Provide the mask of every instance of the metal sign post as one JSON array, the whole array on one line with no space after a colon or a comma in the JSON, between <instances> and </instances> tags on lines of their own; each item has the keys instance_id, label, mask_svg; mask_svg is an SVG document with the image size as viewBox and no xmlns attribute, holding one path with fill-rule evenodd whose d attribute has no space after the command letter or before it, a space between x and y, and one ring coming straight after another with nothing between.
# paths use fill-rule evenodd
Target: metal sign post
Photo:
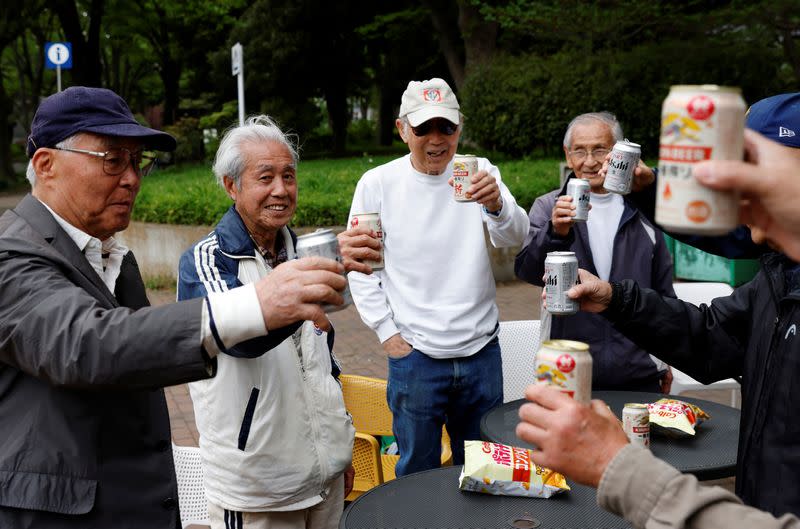
<instances>
[{"instance_id":1,"label":"metal sign post","mask_svg":"<svg viewBox=\"0 0 800 529\"><path fill-rule=\"evenodd\" d=\"M243 48L241 44L237 42L231 49L232 65L232 75L237 76L238 102L239 122L240 126L244 125L244 78L243 55Z\"/></svg>"},{"instance_id":2,"label":"metal sign post","mask_svg":"<svg viewBox=\"0 0 800 529\"><path fill-rule=\"evenodd\" d=\"M57 91L61 92L61 69L70 69L72 65L71 47L71 43L67 42L53 42L51 43L46 43L45 50L45 65L47 69L55 69L57 76Z\"/></svg>"}]
</instances>

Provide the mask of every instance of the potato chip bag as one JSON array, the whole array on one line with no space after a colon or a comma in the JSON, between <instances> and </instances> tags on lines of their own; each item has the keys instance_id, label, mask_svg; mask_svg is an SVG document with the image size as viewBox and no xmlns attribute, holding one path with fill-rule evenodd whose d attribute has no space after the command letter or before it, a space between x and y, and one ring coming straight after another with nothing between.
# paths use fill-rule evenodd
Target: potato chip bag
<instances>
[{"instance_id":1,"label":"potato chip bag","mask_svg":"<svg viewBox=\"0 0 800 529\"><path fill-rule=\"evenodd\" d=\"M657 430L663 431L666 434L678 437L695 435L695 427L711 417L701 409L695 405L678 400L672 399L664 398L648 405L651 426L655 425Z\"/></svg>"},{"instance_id":2,"label":"potato chip bag","mask_svg":"<svg viewBox=\"0 0 800 529\"><path fill-rule=\"evenodd\" d=\"M531 451L524 448L513 447L502 444L479 441L465 441L465 462L459 480L460 490L480 492L495 495L538 497L546 498L565 490L570 490L563 475L537 465L531 459Z\"/></svg>"}]
</instances>

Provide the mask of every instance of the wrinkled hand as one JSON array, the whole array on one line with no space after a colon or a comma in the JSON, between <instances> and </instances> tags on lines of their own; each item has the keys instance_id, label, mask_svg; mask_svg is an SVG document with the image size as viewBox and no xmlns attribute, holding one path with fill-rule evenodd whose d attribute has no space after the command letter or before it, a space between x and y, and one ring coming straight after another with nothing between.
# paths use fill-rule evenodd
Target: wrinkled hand
<instances>
[{"instance_id":1,"label":"wrinkled hand","mask_svg":"<svg viewBox=\"0 0 800 529\"><path fill-rule=\"evenodd\" d=\"M700 183L713 189L724 190L741 190L743 200L739 218L742 222L763 231L768 239L794 260L800 261L800 210L797 206L797 200L800 195L800 179L797 174L800 163L800 150L778 144L751 130L745 130L745 162L716 160L697 163L693 168L693 174Z\"/></svg>"},{"instance_id":2,"label":"wrinkled hand","mask_svg":"<svg viewBox=\"0 0 800 529\"><path fill-rule=\"evenodd\" d=\"M358 227L341 232L337 236L345 270L346 272L355 271L367 274L372 274L372 268L362 261L379 261L381 244L380 240L375 232L365 227Z\"/></svg>"},{"instance_id":3,"label":"wrinkled hand","mask_svg":"<svg viewBox=\"0 0 800 529\"><path fill-rule=\"evenodd\" d=\"M345 499L353 490L354 482L355 470L352 464L344 471L344 495Z\"/></svg>"},{"instance_id":4,"label":"wrinkled hand","mask_svg":"<svg viewBox=\"0 0 800 529\"><path fill-rule=\"evenodd\" d=\"M405 356L412 350L412 346L402 338L398 332L382 343L383 349L388 356L397 358Z\"/></svg>"},{"instance_id":5,"label":"wrinkled hand","mask_svg":"<svg viewBox=\"0 0 800 529\"><path fill-rule=\"evenodd\" d=\"M481 170L471 177L471 185L466 189L465 197L482 205L488 210L494 212L500 211L502 207L502 200L499 186L495 177L491 175L485 170ZM453 184L452 176L448 181L452 187Z\"/></svg>"},{"instance_id":6,"label":"wrinkled hand","mask_svg":"<svg viewBox=\"0 0 800 529\"><path fill-rule=\"evenodd\" d=\"M530 402L522 405L519 410L520 423L516 426L516 433L519 438L538 447L533 452L533 459L537 464L562 473L567 477L585 485L597 487L608 465L614 457L628 442L619 420L602 400L593 400L590 405L581 404L553 387L542 385L529 385L524 394Z\"/></svg>"},{"instance_id":7,"label":"wrinkled hand","mask_svg":"<svg viewBox=\"0 0 800 529\"><path fill-rule=\"evenodd\" d=\"M569 298L579 300L581 311L597 313L607 309L611 301L613 291L610 283L600 279L584 269L578 269L579 284L572 287L566 293Z\"/></svg>"},{"instance_id":8,"label":"wrinkled hand","mask_svg":"<svg viewBox=\"0 0 800 529\"><path fill-rule=\"evenodd\" d=\"M551 216L551 221L553 228L553 232L563 238L567 236L574 224L575 208L572 197L567 195L559 197L554 205Z\"/></svg>"},{"instance_id":9,"label":"wrinkled hand","mask_svg":"<svg viewBox=\"0 0 800 529\"><path fill-rule=\"evenodd\" d=\"M345 268L334 260L317 257L307 257L302 259L288 261L277 266L272 272L255 283L256 292L259 300L265 324L268 330L277 329L298 321L311 320L324 330L330 329L330 322L319 304L325 303L339 305L344 302L341 294L347 283L343 274Z\"/></svg>"},{"instance_id":10,"label":"wrinkled hand","mask_svg":"<svg viewBox=\"0 0 800 529\"><path fill-rule=\"evenodd\" d=\"M660 389L663 394L669 394L671 390L672 383L674 378L672 370L670 366L667 366L667 370L664 375L660 381Z\"/></svg>"},{"instance_id":11,"label":"wrinkled hand","mask_svg":"<svg viewBox=\"0 0 800 529\"><path fill-rule=\"evenodd\" d=\"M647 188L655 182L655 174L652 169L648 166L640 159L637 166L634 171L632 186L632 191L637 192Z\"/></svg>"}]
</instances>

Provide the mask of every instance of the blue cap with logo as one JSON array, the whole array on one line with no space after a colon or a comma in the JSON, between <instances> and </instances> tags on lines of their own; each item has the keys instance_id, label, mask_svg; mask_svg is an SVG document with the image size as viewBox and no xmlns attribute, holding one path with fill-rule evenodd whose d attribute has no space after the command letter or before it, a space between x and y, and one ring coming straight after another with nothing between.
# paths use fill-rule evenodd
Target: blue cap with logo
<instances>
[{"instance_id":1,"label":"blue cap with logo","mask_svg":"<svg viewBox=\"0 0 800 529\"><path fill-rule=\"evenodd\" d=\"M30 158L38 148L51 147L79 132L87 132L101 135L141 139L146 148L164 151L173 151L177 144L175 138L166 133L140 125L136 120L126 102L113 91L102 88L75 86L49 96L40 103L32 122L27 144L27 154Z\"/></svg>"},{"instance_id":2,"label":"blue cap with logo","mask_svg":"<svg viewBox=\"0 0 800 529\"><path fill-rule=\"evenodd\" d=\"M751 106L746 116L746 127L752 129L773 140L789 147L800 148L800 92L777 95L760 100Z\"/></svg>"}]
</instances>

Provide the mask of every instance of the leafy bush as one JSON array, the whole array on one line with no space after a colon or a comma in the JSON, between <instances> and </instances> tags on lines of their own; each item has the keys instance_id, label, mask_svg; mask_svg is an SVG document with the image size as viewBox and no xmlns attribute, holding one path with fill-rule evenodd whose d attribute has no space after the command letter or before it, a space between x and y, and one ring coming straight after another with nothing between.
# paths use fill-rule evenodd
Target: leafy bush
<instances>
[{"instance_id":1,"label":"leafy bush","mask_svg":"<svg viewBox=\"0 0 800 529\"><path fill-rule=\"evenodd\" d=\"M172 163L180 163L200 161L204 159L204 149L203 134L199 124L199 119L190 117L183 117L177 121L172 125L165 127L165 131L169 133L175 137L177 141L177 147L170 157Z\"/></svg>"},{"instance_id":2,"label":"leafy bush","mask_svg":"<svg viewBox=\"0 0 800 529\"><path fill-rule=\"evenodd\" d=\"M134 220L170 224L212 225L218 222L232 202L217 184L207 165L184 165L156 171L143 181L133 214ZM296 226L312 227L345 225L356 184L364 172L397 157L393 155L341 159L330 159L301 161L298 173L299 194L297 207L292 224ZM527 211L536 197L555 188L558 184L558 158L535 160L497 161L502 177L519 204Z\"/></svg>"}]
</instances>

